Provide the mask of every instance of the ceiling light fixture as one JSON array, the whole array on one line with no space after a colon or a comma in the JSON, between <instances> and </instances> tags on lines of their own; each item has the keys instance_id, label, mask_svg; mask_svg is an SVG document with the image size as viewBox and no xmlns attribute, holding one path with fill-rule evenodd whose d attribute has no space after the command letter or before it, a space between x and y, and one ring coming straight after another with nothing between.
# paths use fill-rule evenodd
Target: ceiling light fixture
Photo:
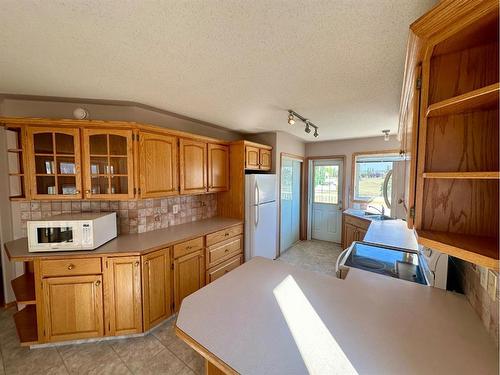
<instances>
[{"instance_id":1,"label":"ceiling light fixture","mask_svg":"<svg viewBox=\"0 0 500 375\"><path fill-rule=\"evenodd\" d=\"M288 124L293 125L295 122L295 118L297 118L302 121L305 125L305 132L309 134L311 132L311 128L314 128L314 137L318 137L319 135L318 131L318 127L307 119L296 112L290 109L291 110L288 110L289 115L288 116Z\"/></svg>"},{"instance_id":2,"label":"ceiling light fixture","mask_svg":"<svg viewBox=\"0 0 500 375\"><path fill-rule=\"evenodd\" d=\"M390 131L389 129L385 129L387 130L382 130L382 132L384 135L384 141L389 141L390 137L389 135Z\"/></svg>"}]
</instances>

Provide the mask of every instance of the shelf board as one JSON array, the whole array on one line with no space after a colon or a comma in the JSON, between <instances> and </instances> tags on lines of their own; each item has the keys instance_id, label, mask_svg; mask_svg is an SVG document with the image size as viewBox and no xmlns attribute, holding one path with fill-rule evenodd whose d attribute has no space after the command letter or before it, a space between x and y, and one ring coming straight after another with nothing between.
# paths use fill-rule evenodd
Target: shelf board
<instances>
[{"instance_id":1,"label":"shelf board","mask_svg":"<svg viewBox=\"0 0 500 375\"><path fill-rule=\"evenodd\" d=\"M11 281L12 286L16 299L16 303L29 304L36 304L35 292L34 279L33 273L27 271L26 273L16 278Z\"/></svg>"},{"instance_id":2,"label":"shelf board","mask_svg":"<svg viewBox=\"0 0 500 375\"><path fill-rule=\"evenodd\" d=\"M14 319L18 336L22 346L28 346L33 345L38 343L37 321L36 316L36 309L35 305L28 305L23 309L19 311L14 314Z\"/></svg>"},{"instance_id":3,"label":"shelf board","mask_svg":"<svg viewBox=\"0 0 500 375\"><path fill-rule=\"evenodd\" d=\"M427 110L426 117L434 117L462 113L475 110L493 108L494 106L498 106L500 87L500 83L496 83L491 85L475 90L469 92L465 94L441 101L430 105Z\"/></svg>"},{"instance_id":4,"label":"shelf board","mask_svg":"<svg viewBox=\"0 0 500 375\"><path fill-rule=\"evenodd\" d=\"M18 153L22 152L22 149L9 149L6 151L13 153Z\"/></svg>"},{"instance_id":5,"label":"shelf board","mask_svg":"<svg viewBox=\"0 0 500 375\"><path fill-rule=\"evenodd\" d=\"M500 172L493 171L489 172L423 172L423 178L430 179L500 179Z\"/></svg>"},{"instance_id":6,"label":"shelf board","mask_svg":"<svg viewBox=\"0 0 500 375\"><path fill-rule=\"evenodd\" d=\"M476 236L443 232L424 230L416 230L419 244L428 247L455 257L476 264L492 269L499 270L499 253L498 238L490 237Z\"/></svg>"}]
</instances>

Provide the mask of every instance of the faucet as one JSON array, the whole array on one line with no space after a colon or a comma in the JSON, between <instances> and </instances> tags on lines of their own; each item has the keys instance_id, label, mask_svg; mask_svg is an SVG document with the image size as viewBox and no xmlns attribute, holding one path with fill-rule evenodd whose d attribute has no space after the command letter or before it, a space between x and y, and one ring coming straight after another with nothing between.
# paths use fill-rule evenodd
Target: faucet
<instances>
[{"instance_id":1,"label":"faucet","mask_svg":"<svg viewBox=\"0 0 500 375\"><path fill-rule=\"evenodd\" d=\"M368 208L372 208L379 212L383 217L385 214L385 209L383 205L381 205L381 209L376 208L378 207L373 206L369 205L371 206L368 206Z\"/></svg>"}]
</instances>

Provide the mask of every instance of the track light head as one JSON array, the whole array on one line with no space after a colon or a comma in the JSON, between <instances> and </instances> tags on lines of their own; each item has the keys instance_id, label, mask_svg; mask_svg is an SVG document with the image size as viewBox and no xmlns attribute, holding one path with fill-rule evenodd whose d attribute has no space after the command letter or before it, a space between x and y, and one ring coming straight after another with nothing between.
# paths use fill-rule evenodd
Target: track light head
<instances>
[{"instance_id":1,"label":"track light head","mask_svg":"<svg viewBox=\"0 0 500 375\"><path fill-rule=\"evenodd\" d=\"M306 124L305 131L306 133L310 133L311 131L309 123L310 122L306 120L305 122Z\"/></svg>"},{"instance_id":2,"label":"track light head","mask_svg":"<svg viewBox=\"0 0 500 375\"><path fill-rule=\"evenodd\" d=\"M294 116L292 112L290 111L289 110L288 123L289 125L293 125L295 122Z\"/></svg>"},{"instance_id":3,"label":"track light head","mask_svg":"<svg viewBox=\"0 0 500 375\"><path fill-rule=\"evenodd\" d=\"M390 130L388 129L384 130L382 130L382 132L384 135L384 141L389 141L390 137L389 136Z\"/></svg>"},{"instance_id":4,"label":"track light head","mask_svg":"<svg viewBox=\"0 0 500 375\"><path fill-rule=\"evenodd\" d=\"M319 135L317 128L315 128L314 135L313 133L314 137L318 137Z\"/></svg>"}]
</instances>

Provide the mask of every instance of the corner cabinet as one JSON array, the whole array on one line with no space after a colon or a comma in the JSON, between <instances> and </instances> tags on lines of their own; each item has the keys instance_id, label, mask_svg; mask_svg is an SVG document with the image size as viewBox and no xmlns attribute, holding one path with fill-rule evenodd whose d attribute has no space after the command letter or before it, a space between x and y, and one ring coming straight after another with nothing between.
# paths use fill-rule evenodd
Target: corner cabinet
<instances>
[{"instance_id":1,"label":"corner cabinet","mask_svg":"<svg viewBox=\"0 0 500 375\"><path fill-rule=\"evenodd\" d=\"M178 175L178 138L173 136L141 131L139 134L139 184L140 188L139 193L141 198L151 198L168 196L178 194L179 190Z\"/></svg>"},{"instance_id":2,"label":"corner cabinet","mask_svg":"<svg viewBox=\"0 0 500 375\"><path fill-rule=\"evenodd\" d=\"M29 171L31 171L30 182L31 197L35 199L41 199L46 200L55 199L59 200L70 199L81 199L82 195L81 188L80 135L78 128L29 127L27 131L27 143L29 163Z\"/></svg>"},{"instance_id":3,"label":"corner cabinet","mask_svg":"<svg viewBox=\"0 0 500 375\"><path fill-rule=\"evenodd\" d=\"M411 25L408 47L400 119L400 137L402 141L402 150L412 162L409 169L408 216L409 227L415 230L420 244L461 259L493 269L499 269L499 183L500 179L499 156L499 94L500 90L499 73L498 1L469 0L465 6L460 2L442 1Z\"/></svg>"},{"instance_id":4,"label":"corner cabinet","mask_svg":"<svg viewBox=\"0 0 500 375\"><path fill-rule=\"evenodd\" d=\"M91 129L83 129L84 195L86 199L114 200L123 199L130 199L134 198L133 158L133 130L105 129Z\"/></svg>"}]
</instances>

